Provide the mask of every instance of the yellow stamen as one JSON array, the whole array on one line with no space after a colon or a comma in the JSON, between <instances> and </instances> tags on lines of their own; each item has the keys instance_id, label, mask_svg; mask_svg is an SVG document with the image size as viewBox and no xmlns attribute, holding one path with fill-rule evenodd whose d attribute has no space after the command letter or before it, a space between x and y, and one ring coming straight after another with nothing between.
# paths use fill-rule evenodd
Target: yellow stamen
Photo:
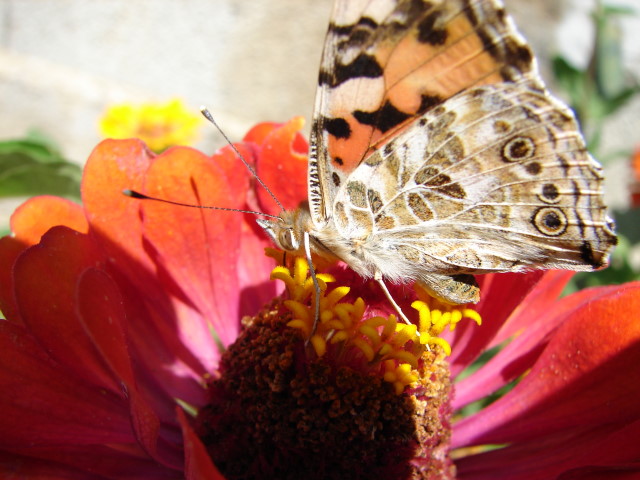
<instances>
[{"instance_id":1,"label":"yellow stamen","mask_svg":"<svg viewBox=\"0 0 640 480\"><path fill-rule=\"evenodd\" d=\"M387 318L379 316L364 318L366 306L361 297L352 302L345 300L350 291L350 287L340 286L327 290L327 282L336 281L332 275L317 273L320 286L320 316L315 332L311 335L315 315L314 304L315 290L309 274L309 266L304 258L296 257L291 269L283 266L275 267L270 278L283 281L290 299L284 301L284 306L292 313L293 319L286 324L290 327L298 329L307 340L318 358L327 355L329 344L334 352L360 352L356 356L352 353L345 358L360 358L373 368L379 365L384 379L393 384L395 391L401 393L418 378L417 370L423 354L432 347L439 347L446 355L450 355L451 348L448 342L439 336L447 326L452 330L462 318L469 318L480 324L481 320L476 311L443 303L419 293L419 298L411 306L418 311L419 325L399 323L393 313Z\"/></svg>"}]
</instances>

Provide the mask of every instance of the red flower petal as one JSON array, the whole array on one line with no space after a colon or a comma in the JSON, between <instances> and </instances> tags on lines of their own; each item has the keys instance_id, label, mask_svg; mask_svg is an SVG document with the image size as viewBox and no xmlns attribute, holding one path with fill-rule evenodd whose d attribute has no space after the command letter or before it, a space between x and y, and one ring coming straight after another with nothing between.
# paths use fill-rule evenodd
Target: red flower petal
<instances>
[{"instance_id":1,"label":"red flower petal","mask_svg":"<svg viewBox=\"0 0 640 480\"><path fill-rule=\"evenodd\" d=\"M282 123L272 122L262 122L252 127L243 138L243 141L253 143L260 146L264 143L265 139L273 130L278 128L282 126Z\"/></svg>"},{"instance_id":2,"label":"red flower petal","mask_svg":"<svg viewBox=\"0 0 640 480\"><path fill-rule=\"evenodd\" d=\"M60 226L52 228L42 238L41 243L26 250L16 261L14 271L16 301L25 323L53 358L93 385L100 385L117 392L118 387L102 362L77 318L74 304L77 279L84 270L102 264L102 259L87 235Z\"/></svg>"},{"instance_id":3,"label":"red flower petal","mask_svg":"<svg viewBox=\"0 0 640 480\"><path fill-rule=\"evenodd\" d=\"M0 449L30 454L30 449L45 448L55 449L65 445L86 445L135 442L131 429L126 404L121 397L103 388L87 383L85 379L71 375L62 367L44 353L40 344L24 328L0 321L0 389L8 394L0 396L0 432ZM82 362L86 359L80 357L75 361Z\"/></svg>"},{"instance_id":4,"label":"red flower petal","mask_svg":"<svg viewBox=\"0 0 640 480\"><path fill-rule=\"evenodd\" d=\"M180 335L179 314L176 309L188 308L173 296L177 291L157 261L156 255L144 236L143 211L154 202L133 199L122 194L124 188L145 192L145 178L155 156L139 140L107 140L99 144L92 153L85 168L83 180L83 197L91 227L90 234L109 260L109 272L121 287L121 292L127 299L127 316L137 320L129 323L129 337L148 376L153 376L157 381L158 393L163 399L166 394L197 404L203 400L202 388L197 381L207 369L195 355L186 348ZM159 363L172 367L158 368ZM173 410L164 413L173 417ZM189 325L189 315L185 319L185 324ZM156 405L156 410L162 406L162 402Z\"/></svg>"},{"instance_id":5,"label":"red flower petal","mask_svg":"<svg viewBox=\"0 0 640 480\"><path fill-rule=\"evenodd\" d=\"M113 281L105 272L95 269L88 269L82 274L78 283L77 296L77 307L82 323L101 356L121 385L122 392L129 401L132 423L138 442L144 451L160 463L168 464L179 469L182 463L180 452L165 449L160 456L157 451L158 435L160 424L157 416L138 387L134 374L128 349L127 338L124 328L126 321L123 300L117 287Z\"/></svg>"},{"instance_id":6,"label":"red flower petal","mask_svg":"<svg viewBox=\"0 0 640 480\"><path fill-rule=\"evenodd\" d=\"M24 324L20 312L15 299L13 284L13 266L16 260L28 245L12 237L7 236L0 238L0 309L6 320L10 321L17 324Z\"/></svg>"},{"instance_id":7,"label":"red flower petal","mask_svg":"<svg viewBox=\"0 0 640 480\"><path fill-rule=\"evenodd\" d=\"M509 478L555 478L558 472L583 466L579 461L588 461L590 465L602 465L598 456L579 459L574 455L565 455L568 445L575 451L587 451L601 447L607 435L620 435L629 424L640 418L640 384L629 381L628 373L636 370L640 360L640 325L636 320L640 302L640 282L590 290L579 296L580 301L576 303L571 296L564 299L549 313L567 317L527 376L508 394L479 413L460 422L454 428L453 445L515 443L510 451L490 453L501 459ZM541 458L550 458L551 467L537 476L524 473L518 477L510 468L514 468L516 461L525 466L527 454L530 460L529 467L540 465ZM481 465L481 459L461 458L462 471L470 472ZM572 311L566 316L565 303L572 305ZM611 452L623 446L611 446ZM474 475L466 478L490 478Z\"/></svg>"},{"instance_id":8,"label":"red flower petal","mask_svg":"<svg viewBox=\"0 0 640 480\"><path fill-rule=\"evenodd\" d=\"M86 233L88 226L83 210L80 206L68 200L51 196L42 196L29 199L14 212L11 218L11 228L14 236L0 239L0 307L6 319L18 323L22 323L15 303L12 270L15 261L26 248L39 242L42 235L52 227L58 225L65 225L79 232Z\"/></svg>"},{"instance_id":9,"label":"red flower petal","mask_svg":"<svg viewBox=\"0 0 640 480\"><path fill-rule=\"evenodd\" d=\"M268 281L271 270L275 267L275 262L264 254L264 248L273 245L256 222L257 215L228 212L223 215L233 215L242 217L241 230L239 237L239 249L236 255L238 284L240 296L238 314L240 318L245 315L253 315L261 307L276 295L276 283ZM228 146L213 154L212 162L224 170L228 186L233 198L238 201L237 208L259 212L261 211L254 190L249 188L250 182L255 185L256 181L242 163L233 149ZM279 128L280 124L266 123L259 125L250 131L245 138L245 143L234 145L246 161L255 167L254 153L259 152L260 148L247 142L262 143L274 129ZM226 267L232 260L231 256L224 261Z\"/></svg>"},{"instance_id":10,"label":"red flower petal","mask_svg":"<svg viewBox=\"0 0 640 480\"><path fill-rule=\"evenodd\" d=\"M460 459L456 463L459 480L492 480L498 478L513 480L546 480L551 479L610 480L637 480L640 474L637 441L640 436L640 422L636 421L628 425L618 425L614 428L598 425L577 435L573 434L553 436L548 439L516 444L511 446Z\"/></svg>"},{"instance_id":11,"label":"red flower petal","mask_svg":"<svg viewBox=\"0 0 640 480\"><path fill-rule=\"evenodd\" d=\"M185 447L185 476L186 480L224 480L224 476L217 470L204 446L192 429L182 409L177 408L177 415L181 424Z\"/></svg>"},{"instance_id":12,"label":"red flower petal","mask_svg":"<svg viewBox=\"0 0 640 480\"><path fill-rule=\"evenodd\" d=\"M264 142L259 150L256 170L258 175L270 189L285 209L295 209L307 196L307 182L306 175L307 169L306 142L299 131L302 127L304 122L302 117L296 117L281 127L274 130L264 138ZM256 187L258 196L263 212L277 216L282 210L263 188Z\"/></svg>"},{"instance_id":13,"label":"red flower petal","mask_svg":"<svg viewBox=\"0 0 640 480\"><path fill-rule=\"evenodd\" d=\"M41 448L35 447L29 450L27 455L0 452L0 471L4 478L32 480L93 480L116 479L174 480L183 480L184 476L181 471L173 471L153 463L144 458L139 458L140 452L128 451L119 444L119 451L114 448L100 445L70 447L64 446L53 448Z\"/></svg>"},{"instance_id":14,"label":"red flower petal","mask_svg":"<svg viewBox=\"0 0 640 480\"><path fill-rule=\"evenodd\" d=\"M30 199L16 209L11 218L11 229L17 239L29 245L33 245L39 242L43 234L54 226L63 225L84 234L88 231L88 224L82 207L74 202L55 196L39 196Z\"/></svg>"},{"instance_id":15,"label":"red flower petal","mask_svg":"<svg viewBox=\"0 0 640 480\"><path fill-rule=\"evenodd\" d=\"M104 250L112 263L143 292L147 291L152 297L158 294L154 277L155 266L145 250L140 212L140 201L124 196L122 190L129 189L144 192L144 180L146 173L154 158L154 154L149 151L143 143L138 140L105 140L96 147L90 156L85 167L82 184L83 201L91 227L91 233Z\"/></svg>"},{"instance_id":16,"label":"red flower petal","mask_svg":"<svg viewBox=\"0 0 640 480\"><path fill-rule=\"evenodd\" d=\"M531 367L546 344L546 338L559 324L564 318L564 313L573 310L574 304L570 302L564 302L562 311L555 308L554 302L561 293L567 282L574 273L566 271L546 271L540 280L502 324L486 347L491 348L510 338L515 337L494 357L480 369L456 385L456 393L452 408L457 409L467 404L493 393L506 384L516 379ZM580 301L580 296L576 295L571 297L574 303ZM551 305L555 314L548 315Z\"/></svg>"},{"instance_id":17,"label":"red flower petal","mask_svg":"<svg viewBox=\"0 0 640 480\"><path fill-rule=\"evenodd\" d=\"M483 321L481 329L473 322L462 322L456 329L451 342L452 348L452 355L450 359L452 376L456 376L492 344L507 319L520 304L530 291L532 291L545 272L541 271L536 271L525 274L519 273L508 273L479 275L478 279L481 287L481 301L474 309L481 314Z\"/></svg>"},{"instance_id":18,"label":"red flower petal","mask_svg":"<svg viewBox=\"0 0 640 480\"><path fill-rule=\"evenodd\" d=\"M165 285L166 289L173 290L176 286L200 315L191 315L192 324L185 322L181 327L187 330L192 341L207 343L193 346L192 350L203 355L216 351L215 342L209 331L212 325L225 346L235 339L239 327L238 316L238 303L239 289L236 265L241 233L242 213L182 207L158 202L146 202L142 207L144 214L144 234L158 254L159 262L176 285ZM182 203L236 209L243 207L245 203L243 192L232 192L225 171L210 158L194 150L186 148L175 148L158 157L148 172L145 193L154 196L178 201Z\"/></svg>"}]
</instances>

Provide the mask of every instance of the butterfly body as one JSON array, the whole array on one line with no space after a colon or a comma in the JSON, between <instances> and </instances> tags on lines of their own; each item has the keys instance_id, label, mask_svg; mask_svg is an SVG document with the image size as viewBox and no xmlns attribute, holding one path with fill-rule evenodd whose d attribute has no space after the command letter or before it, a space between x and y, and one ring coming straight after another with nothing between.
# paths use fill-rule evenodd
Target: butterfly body
<instances>
[{"instance_id":1,"label":"butterfly body","mask_svg":"<svg viewBox=\"0 0 640 480\"><path fill-rule=\"evenodd\" d=\"M589 155L572 112L549 94L537 73L533 55L497 0L399 1L377 0L368 2L337 1L323 54L311 139L309 171L309 204L294 212L284 212L278 221L259 221L280 247L292 252L312 251L326 257L342 260L361 276L398 283L417 282L442 300L453 303L478 302L480 293L471 275L494 272L516 272L548 268L592 270L605 266L616 239L602 196L602 167Z\"/></svg>"}]
</instances>

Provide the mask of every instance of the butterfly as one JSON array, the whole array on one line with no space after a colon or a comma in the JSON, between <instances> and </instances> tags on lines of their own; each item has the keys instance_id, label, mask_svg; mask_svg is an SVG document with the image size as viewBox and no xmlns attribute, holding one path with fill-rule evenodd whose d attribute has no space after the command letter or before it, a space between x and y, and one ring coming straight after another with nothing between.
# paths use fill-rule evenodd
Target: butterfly
<instances>
[{"instance_id":1,"label":"butterfly","mask_svg":"<svg viewBox=\"0 0 640 480\"><path fill-rule=\"evenodd\" d=\"M478 303L481 294L473 275L494 272L520 272L538 269L596 270L605 267L617 237L602 196L602 168L588 153L573 113L561 102L550 95L538 73L534 55L499 0L336 0L322 55L310 142L308 174L308 203L293 211L283 211L277 219L257 220L280 249L305 256L311 263L311 253L342 261L363 277L376 279L397 310L385 284L416 282L437 298L451 304Z\"/></svg>"}]
</instances>

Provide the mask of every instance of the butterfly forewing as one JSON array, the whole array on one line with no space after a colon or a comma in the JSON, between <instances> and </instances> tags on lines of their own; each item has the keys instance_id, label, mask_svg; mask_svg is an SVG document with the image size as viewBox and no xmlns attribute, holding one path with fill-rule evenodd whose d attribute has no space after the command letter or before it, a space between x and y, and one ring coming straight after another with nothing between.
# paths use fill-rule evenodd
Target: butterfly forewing
<instances>
[{"instance_id":1,"label":"butterfly forewing","mask_svg":"<svg viewBox=\"0 0 640 480\"><path fill-rule=\"evenodd\" d=\"M448 0L434 1L395 1L336 2L324 49L319 78L319 86L312 130L314 140L318 145L317 156L312 156L309 198L314 219L319 220L330 215L329 205L344 178L384 139L391 137L418 116L463 90L479 85L501 82L526 82L533 88L541 88L531 50L517 33L501 5L493 0L479 1Z\"/></svg>"}]
</instances>

